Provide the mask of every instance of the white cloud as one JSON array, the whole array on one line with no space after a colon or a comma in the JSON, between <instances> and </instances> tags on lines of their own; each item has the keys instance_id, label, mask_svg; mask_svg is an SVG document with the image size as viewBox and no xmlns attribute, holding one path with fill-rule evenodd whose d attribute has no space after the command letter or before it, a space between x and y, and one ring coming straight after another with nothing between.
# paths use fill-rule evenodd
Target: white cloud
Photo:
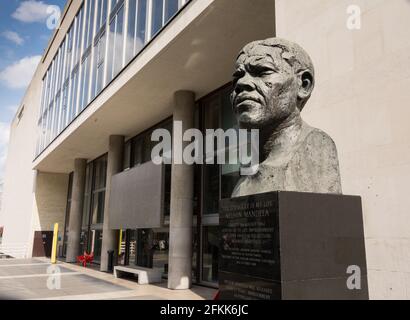
<instances>
[{"instance_id":1,"label":"white cloud","mask_svg":"<svg viewBox=\"0 0 410 320\"><path fill-rule=\"evenodd\" d=\"M45 22L49 15L47 12L49 5L41 1L32 0L28 0L20 3L20 5L12 15L12 17L22 22L30 23L35 22Z\"/></svg>"},{"instance_id":2,"label":"white cloud","mask_svg":"<svg viewBox=\"0 0 410 320\"><path fill-rule=\"evenodd\" d=\"M20 37L21 36L17 33L13 31L4 31L2 34L5 38L13 42L18 45L22 45L24 43L24 39Z\"/></svg>"},{"instance_id":3,"label":"white cloud","mask_svg":"<svg viewBox=\"0 0 410 320\"><path fill-rule=\"evenodd\" d=\"M0 71L0 81L4 83L8 87L14 89L19 89L27 87L31 80L33 76L39 62L42 56L32 56L30 57L26 57L20 60L5 68L4 70Z\"/></svg>"}]
</instances>

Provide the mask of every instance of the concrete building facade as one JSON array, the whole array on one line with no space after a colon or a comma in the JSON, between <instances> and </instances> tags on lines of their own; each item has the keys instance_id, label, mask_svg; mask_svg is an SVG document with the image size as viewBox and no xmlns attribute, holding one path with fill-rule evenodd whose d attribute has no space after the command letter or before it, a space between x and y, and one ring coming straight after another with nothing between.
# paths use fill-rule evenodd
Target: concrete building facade
<instances>
[{"instance_id":1,"label":"concrete building facade","mask_svg":"<svg viewBox=\"0 0 410 320\"><path fill-rule=\"evenodd\" d=\"M306 122L329 132L338 148L344 194L362 195L364 216L370 297L374 299L410 298L410 234L408 210L407 181L410 177L410 130L407 123L410 77L410 42L406 33L410 26L410 3L405 0L350 1L330 0L305 1L299 0L97 0L70 0L64 9L60 27L52 37L12 123L0 220L0 226L4 225L2 251L15 257L28 257L39 254L37 242L45 241L55 222L60 226L59 255L71 262L83 251L92 252L104 272L108 267L108 250L114 251L117 263L161 268L170 289L185 289L196 283L218 286L218 200L229 196L238 178L238 167L226 165L164 165L157 168L150 165L151 135L154 128L172 128L173 120L182 121L184 127L229 129L236 126L229 100L234 62L240 49L249 41L277 36L297 42L311 55L316 69L316 87L303 112ZM122 220L112 219L117 210L131 213Z\"/></svg>"}]
</instances>

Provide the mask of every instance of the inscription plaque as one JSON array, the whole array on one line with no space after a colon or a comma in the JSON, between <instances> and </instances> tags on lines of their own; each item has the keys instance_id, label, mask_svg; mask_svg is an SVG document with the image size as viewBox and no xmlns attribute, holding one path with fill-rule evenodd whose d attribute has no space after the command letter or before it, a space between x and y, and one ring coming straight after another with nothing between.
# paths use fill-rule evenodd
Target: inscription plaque
<instances>
[{"instance_id":1,"label":"inscription plaque","mask_svg":"<svg viewBox=\"0 0 410 320\"><path fill-rule=\"evenodd\" d=\"M291 192L272 192L261 194L220 200L220 245L219 278L220 299L268 300L285 299L368 299L367 277L361 205L361 197L337 195ZM361 286L360 290L350 290L347 285L347 268L352 265L359 266Z\"/></svg>"}]
</instances>

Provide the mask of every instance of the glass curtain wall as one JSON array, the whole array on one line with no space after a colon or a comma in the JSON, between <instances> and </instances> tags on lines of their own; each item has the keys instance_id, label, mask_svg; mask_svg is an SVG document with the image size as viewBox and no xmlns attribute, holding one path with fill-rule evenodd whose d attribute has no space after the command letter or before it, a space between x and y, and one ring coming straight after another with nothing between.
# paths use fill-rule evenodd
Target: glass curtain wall
<instances>
[{"instance_id":1,"label":"glass curtain wall","mask_svg":"<svg viewBox=\"0 0 410 320\"><path fill-rule=\"evenodd\" d=\"M189 0L84 0L84 4L80 9L68 30L66 35L43 78L40 112L38 123L38 138L36 152L36 157L56 138L121 71L170 20Z\"/></svg>"},{"instance_id":2,"label":"glass curtain wall","mask_svg":"<svg viewBox=\"0 0 410 320\"><path fill-rule=\"evenodd\" d=\"M64 230L63 243L61 254L60 256L65 257L66 257L67 248L67 244L69 229L69 222L71 205L72 195L73 174L74 173L70 173L69 178L68 188L67 199L66 207L65 222Z\"/></svg>"},{"instance_id":3,"label":"glass curtain wall","mask_svg":"<svg viewBox=\"0 0 410 320\"><path fill-rule=\"evenodd\" d=\"M96 0L96 21L95 34L93 46L94 47L93 52L94 57L93 60L93 68L92 77L93 77L91 93L91 99L97 96L101 91L104 85L104 72L105 62L106 46L107 42L106 37L106 25L108 9L109 1L107 0Z\"/></svg>"},{"instance_id":4,"label":"glass curtain wall","mask_svg":"<svg viewBox=\"0 0 410 320\"><path fill-rule=\"evenodd\" d=\"M94 253L94 262L100 264L102 240L102 235L104 216L104 208L106 181L107 159L107 155L104 155L99 158L87 164L84 200L82 220L82 226L80 240L80 250L79 254L85 252L90 253ZM72 185L72 179L73 173L71 173L70 178L67 205L63 251L65 256L69 222L70 219L69 214L71 201Z\"/></svg>"},{"instance_id":5,"label":"glass curtain wall","mask_svg":"<svg viewBox=\"0 0 410 320\"><path fill-rule=\"evenodd\" d=\"M124 41L125 5L124 0L111 0L112 5L111 9L109 27L109 43L107 61L107 82L110 82L119 72L122 68L124 63Z\"/></svg>"},{"instance_id":6,"label":"glass curtain wall","mask_svg":"<svg viewBox=\"0 0 410 320\"><path fill-rule=\"evenodd\" d=\"M161 268L166 276L168 272L168 258L169 236L169 227L153 229L140 229L126 230L124 234L125 235L124 244L124 252L125 256L122 262L126 265L136 265L149 268ZM151 136L153 131L158 128L167 129L172 135L172 120L169 119L127 141L124 150L124 170L128 170L133 167L138 166L151 160L151 153L152 149L158 142L151 142ZM164 194L164 212L165 220L169 221L170 207L171 175L171 165L165 165Z\"/></svg>"},{"instance_id":7,"label":"glass curtain wall","mask_svg":"<svg viewBox=\"0 0 410 320\"><path fill-rule=\"evenodd\" d=\"M93 162L93 171L92 188L90 194L90 198L89 225L89 231L90 229L88 245L89 251L94 253L94 259L96 263L100 263L102 240L102 233L104 217L104 210L105 192L106 182L107 160L107 154Z\"/></svg>"},{"instance_id":8,"label":"glass curtain wall","mask_svg":"<svg viewBox=\"0 0 410 320\"><path fill-rule=\"evenodd\" d=\"M202 197L201 236L201 277L200 281L207 284L216 285L218 280L218 271L219 239L218 229L219 223L218 203L220 199L226 198L230 198L233 190L239 178L239 165L223 164L218 164L214 158L214 164L207 164L202 166L202 189L201 193ZM202 116L202 130L222 128L224 131L231 128L238 129L229 98L231 91L231 85L228 85L200 101L200 105ZM225 153L225 159L228 163L228 154L231 153L237 154L238 149L227 149L218 151ZM211 155L204 154L205 159Z\"/></svg>"},{"instance_id":9,"label":"glass curtain wall","mask_svg":"<svg viewBox=\"0 0 410 320\"><path fill-rule=\"evenodd\" d=\"M39 134L38 132L37 154L39 154L74 118L76 114L76 93L78 86L78 62L81 52L81 40L83 32L82 28L83 22L83 15L84 9L81 7L68 31L66 36L57 52L57 53L43 79L43 83L40 113L38 124Z\"/></svg>"}]
</instances>

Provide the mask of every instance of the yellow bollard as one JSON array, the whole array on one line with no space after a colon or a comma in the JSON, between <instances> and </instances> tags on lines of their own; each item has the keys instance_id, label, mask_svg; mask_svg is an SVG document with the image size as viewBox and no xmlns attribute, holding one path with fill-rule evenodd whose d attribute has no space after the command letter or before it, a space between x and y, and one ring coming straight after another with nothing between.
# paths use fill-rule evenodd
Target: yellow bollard
<instances>
[{"instance_id":1,"label":"yellow bollard","mask_svg":"<svg viewBox=\"0 0 410 320\"><path fill-rule=\"evenodd\" d=\"M122 236L122 229L120 229L119 234L119 246L118 255L122 254L121 253Z\"/></svg>"},{"instance_id":2,"label":"yellow bollard","mask_svg":"<svg viewBox=\"0 0 410 320\"><path fill-rule=\"evenodd\" d=\"M57 253L58 235L58 223L55 223L54 226L53 240L52 247L51 262L52 264L56 264L57 260Z\"/></svg>"}]
</instances>

